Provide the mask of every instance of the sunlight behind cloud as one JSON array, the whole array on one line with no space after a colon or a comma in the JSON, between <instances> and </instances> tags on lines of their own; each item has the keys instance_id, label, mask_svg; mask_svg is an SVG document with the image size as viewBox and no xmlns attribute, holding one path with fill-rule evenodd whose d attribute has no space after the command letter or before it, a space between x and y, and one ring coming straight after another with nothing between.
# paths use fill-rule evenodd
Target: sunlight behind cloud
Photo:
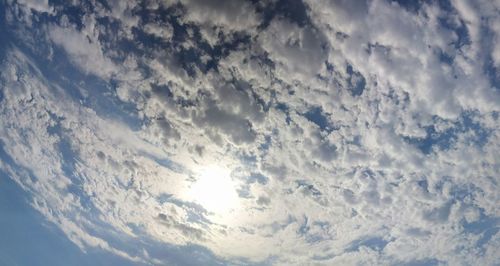
<instances>
[{"instance_id":1,"label":"sunlight behind cloud","mask_svg":"<svg viewBox=\"0 0 500 266\"><path fill-rule=\"evenodd\" d=\"M192 185L189 193L189 197L209 211L217 215L225 214L235 209L238 204L238 196L235 189L235 185L230 176L230 170L217 166L209 166L200 170L196 178L196 182Z\"/></svg>"}]
</instances>

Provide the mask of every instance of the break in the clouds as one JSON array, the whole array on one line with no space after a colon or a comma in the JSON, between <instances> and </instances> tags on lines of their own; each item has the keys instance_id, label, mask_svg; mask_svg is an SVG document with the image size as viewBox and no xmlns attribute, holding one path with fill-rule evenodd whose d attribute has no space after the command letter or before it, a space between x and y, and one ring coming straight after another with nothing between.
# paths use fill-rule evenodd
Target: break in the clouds
<instances>
[{"instance_id":1,"label":"break in the clouds","mask_svg":"<svg viewBox=\"0 0 500 266\"><path fill-rule=\"evenodd\" d=\"M89 262L98 251L102 263L157 265L500 265L500 5L498 1L383 1L310 1L176 0L120 1L116 0L52 1L6 0L0 2L0 178L13 180L25 199L39 214L30 216L34 224L44 224L65 238L65 245L74 245ZM0 262L17 264L25 253L0 252ZM46 248L33 263L49 263L42 258L57 258L59 250ZM14 237L0 240L15 243L24 239ZM114 258L106 262L103 253Z\"/></svg>"}]
</instances>

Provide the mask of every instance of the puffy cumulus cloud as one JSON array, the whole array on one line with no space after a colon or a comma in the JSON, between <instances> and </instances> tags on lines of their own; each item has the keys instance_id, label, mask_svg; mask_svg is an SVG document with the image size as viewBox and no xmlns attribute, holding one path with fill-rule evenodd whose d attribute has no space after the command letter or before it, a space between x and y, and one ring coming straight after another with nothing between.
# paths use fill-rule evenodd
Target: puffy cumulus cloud
<instances>
[{"instance_id":1,"label":"puffy cumulus cloud","mask_svg":"<svg viewBox=\"0 0 500 266\"><path fill-rule=\"evenodd\" d=\"M0 104L0 143L8 158L2 158L0 168L33 195L33 206L59 227L81 248L101 248L140 263L242 264L317 265L348 264L498 264L498 238L500 152L498 63L498 6L492 1L464 1L408 3L401 1L266 1L150 1L90 1L70 6L54 3L34 6L27 1L7 2L4 9L7 27L0 27L11 38L2 62ZM222 186L238 195L224 212L191 191L205 178L222 183L206 186L207 193L223 194ZM227 174L226 180L209 171L215 168ZM172 251L181 249L198 255L189 257ZM168 250L168 256L158 250Z\"/></svg>"},{"instance_id":2,"label":"puffy cumulus cloud","mask_svg":"<svg viewBox=\"0 0 500 266\"><path fill-rule=\"evenodd\" d=\"M272 21L260 37L262 47L268 53L270 58L276 65L276 73L280 79L284 79L289 81L298 80L306 80L313 77L317 74L324 65L327 57L326 43L321 33L311 26L304 27L300 27L294 23L283 19L281 20L277 19ZM294 75L300 75L297 77Z\"/></svg>"}]
</instances>

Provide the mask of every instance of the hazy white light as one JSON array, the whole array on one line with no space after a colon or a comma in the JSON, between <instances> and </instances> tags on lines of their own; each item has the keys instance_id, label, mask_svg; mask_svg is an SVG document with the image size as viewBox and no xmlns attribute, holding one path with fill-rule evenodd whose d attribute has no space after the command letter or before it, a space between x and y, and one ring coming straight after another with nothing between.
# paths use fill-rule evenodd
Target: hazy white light
<instances>
[{"instance_id":1,"label":"hazy white light","mask_svg":"<svg viewBox=\"0 0 500 266\"><path fill-rule=\"evenodd\" d=\"M203 169L200 171L196 181L191 188L190 194L192 198L206 209L211 212L218 214L226 213L235 208L238 203L238 196L236 192L234 183L231 179L229 170L216 166L212 166Z\"/></svg>"}]
</instances>

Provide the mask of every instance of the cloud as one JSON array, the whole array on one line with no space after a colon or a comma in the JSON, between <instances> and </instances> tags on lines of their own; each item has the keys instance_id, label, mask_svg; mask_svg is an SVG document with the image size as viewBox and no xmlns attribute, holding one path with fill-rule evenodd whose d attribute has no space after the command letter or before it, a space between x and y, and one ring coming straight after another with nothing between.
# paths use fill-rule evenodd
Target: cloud
<instances>
[{"instance_id":1,"label":"cloud","mask_svg":"<svg viewBox=\"0 0 500 266\"><path fill-rule=\"evenodd\" d=\"M257 15L254 11L255 9L251 4L245 1L218 1L210 0L208 1L194 0L180 2L187 9L184 19L188 21L203 25L206 24L227 28L227 30L248 30L256 27L259 21Z\"/></svg>"},{"instance_id":2,"label":"cloud","mask_svg":"<svg viewBox=\"0 0 500 266\"><path fill-rule=\"evenodd\" d=\"M74 62L77 66L81 68L83 72L96 75L108 79L116 72L118 67L110 60L104 56L101 48L99 44L95 42L97 38L93 38L93 40L87 36L84 36L74 29L57 27L53 26L49 28L49 36L54 43L63 47L66 53L68 53L70 60Z\"/></svg>"},{"instance_id":3,"label":"cloud","mask_svg":"<svg viewBox=\"0 0 500 266\"><path fill-rule=\"evenodd\" d=\"M90 3L73 7L86 11L81 16L73 14L57 3L39 7L20 2L7 4L8 25L20 24L6 31L12 38L1 65L0 138L4 152L12 159L0 161L0 167L33 196L33 205L81 248L98 247L134 261L159 264L169 261L157 249L166 246L170 250L197 250L188 260L216 265L221 263L294 265L315 264L498 264L499 162L500 139L499 128L498 54L494 42L498 36L496 5L486 2L451 1L448 5L437 3L420 3L408 6L401 1L304 1L296 12L282 8L280 2L200 1ZM227 169L239 197L239 207L223 215L209 211L189 193L201 170L214 165ZM39 46L28 45L39 35ZM46 48L52 55L38 56Z\"/></svg>"}]
</instances>

